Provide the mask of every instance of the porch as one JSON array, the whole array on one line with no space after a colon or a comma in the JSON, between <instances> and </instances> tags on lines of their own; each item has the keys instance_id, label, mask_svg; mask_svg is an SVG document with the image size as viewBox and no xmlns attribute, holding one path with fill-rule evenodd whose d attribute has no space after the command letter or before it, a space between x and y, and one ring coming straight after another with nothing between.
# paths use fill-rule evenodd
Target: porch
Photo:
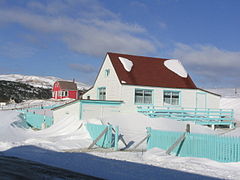
<instances>
[{"instance_id":1,"label":"porch","mask_svg":"<svg viewBox=\"0 0 240 180\"><path fill-rule=\"evenodd\" d=\"M197 124L212 126L213 129L215 129L215 126L227 126L230 128L234 128L234 113L233 109L222 109L202 108L192 108L172 107L151 106L138 106L137 109L138 112L153 118L161 117L175 119L181 121L191 121Z\"/></svg>"}]
</instances>

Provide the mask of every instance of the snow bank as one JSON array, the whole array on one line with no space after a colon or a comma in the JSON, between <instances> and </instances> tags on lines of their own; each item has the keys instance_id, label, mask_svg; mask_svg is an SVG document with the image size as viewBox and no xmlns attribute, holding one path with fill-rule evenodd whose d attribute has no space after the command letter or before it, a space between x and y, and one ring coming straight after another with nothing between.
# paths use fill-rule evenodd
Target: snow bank
<instances>
[{"instance_id":1,"label":"snow bank","mask_svg":"<svg viewBox=\"0 0 240 180\"><path fill-rule=\"evenodd\" d=\"M220 103L220 108L227 109L233 109L234 111L234 115L235 121L240 121L240 98L221 98Z\"/></svg>"},{"instance_id":2,"label":"snow bank","mask_svg":"<svg viewBox=\"0 0 240 180\"><path fill-rule=\"evenodd\" d=\"M131 60L127 59L128 58L119 57L120 62L121 62L124 67L125 70L129 72L130 72L133 66L133 64Z\"/></svg>"},{"instance_id":3,"label":"snow bank","mask_svg":"<svg viewBox=\"0 0 240 180\"><path fill-rule=\"evenodd\" d=\"M103 124L101 120L99 119L93 119L95 118L91 119L84 120L85 122L95 124L102 125Z\"/></svg>"},{"instance_id":4,"label":"snow bank","mask_svg":"<svg viewBox=\"0 0 240 180\"><path fill-rule=\"evenodd\" d=\"M172 59L164 61L164 65L170 70L180 76L184 78L187 78L188 75L185 69L179 60Z\"/></svg>"},{"instance_id":5,"label":"snow bank","mask_svg":"<svg viewBox=\"0 0 240 180\"><path fill-rule=\"evenodd\" d=\"M19 113L15 111L0 111L0 115L3 119L0 125L0 149L1 151L9 149L13 147L27 145L33 145L44 148L59 151L69 149L75 149L84 148L88 146L92 141L84 125L82 125L82 121L75 119L71 116L63 117L62 121L56 122L50 127L46 129L39 131L35 131L31 129L27 129L20 125L22 120L18 117Z\"/></svg>"},{"instance_id":6,"label":"snow bank","mask_svg":"<svg viewBox=\"0 0 240 180\"><path fill-rule=\"evenodd\" d=\"M111 116L107 116L102 119L103 123L105 124L109 123L115 126L119 126L119 132L123 135L125 140L128 142L136 143L143 139L146 135L146 127L151 127L151 128L160 130L165 131L172 131L185 132L186 126L188 124L190 124L191 132L194 133L213 134L217 133L215 131L210 128L192 123L163 118L151 118L140 113L136 112L134 113L119 113L119 115ZM144 145L141 147L143 148L146 146Z\"/></svg>"}]
</instances>

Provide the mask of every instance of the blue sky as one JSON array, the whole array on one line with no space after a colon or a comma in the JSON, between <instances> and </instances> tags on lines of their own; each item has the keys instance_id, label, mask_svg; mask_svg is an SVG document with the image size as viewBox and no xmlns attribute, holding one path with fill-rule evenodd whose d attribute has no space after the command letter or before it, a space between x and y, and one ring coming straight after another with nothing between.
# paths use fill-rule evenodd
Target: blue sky
<instances>
[{"instance_id":1,"label":"blue sky","mask_svg":"<svg viewBox=\"0 0 240 180\"><path fill-rule=\"evenodd\" d=\"M187 0L154 0L148 1L144 0L138 1L123 0L119 1L101 0L40 0L0 0L0 74L8 74L17 73L29 75L55 76L67 79L74 79L91 85L95 79L99 68L107 51L157 57L179 59L185 67L198 87L206 88L223 87L240 87L240 38L239 34L240 30L240 0L203 0L199 1Z\"/></svg>"}]
</instances>

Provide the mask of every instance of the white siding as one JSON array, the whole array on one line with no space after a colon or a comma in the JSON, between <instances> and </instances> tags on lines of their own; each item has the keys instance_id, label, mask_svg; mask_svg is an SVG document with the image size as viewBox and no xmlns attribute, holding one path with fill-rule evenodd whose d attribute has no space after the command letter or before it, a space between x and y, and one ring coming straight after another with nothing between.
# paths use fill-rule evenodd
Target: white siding
<instances>
[{"instance_id":1,"label":"white siding","mask_svg":"<svg viewBox=\"0 0 240 180\"><path fill-rule=\"evenodd\" d=\"M179 89L177 90L181 91L181 106L187 108L195 108L196 106L196 94L197 90L193 89Z\"/></svg>"},{"instance_id":2,"label":"white siding","mask_svg":"<svg viewBox=\"0 0 240 180\"><path fill-rule=\"evenodd\" d=\"M218 96L204 91L198 90L198 92L205 93L206 93L206 105L207 107L205 108L219 108L220 106L220 102L221 96Z\"/></svg>"},{"instance_id":3,"label":"white siding","mask_svg":"<svg viewBox=\"0 0 240 180\"><path fill-rule=\"evenodd\" d=\"M93 88L87 92L83 95L83 99L87 99L88 96L90 96L90 99L98 99L97 92L98 94L98 88L101 87L106 87L106 99L109 100L120 100L121 98L121 85L118 79L117 75L111 62L108 56L109 55L107 55L105 60L99 73ZM106 70L109 69L110 71L109 75L107 77L105 74L105 70Z\"/></svg>"},{"instance_id":4,"label":"white siding","mask_svg":"<svg viewBox=\"0 0 240 180\"><path fill-rule=\"evenodd\" d=\"M143 86L139 86L123 85L122 90L122 99L124 102L122 109L124 111L129 111L136 110L137 105L134 104L135 90L136 89L141 89L152 90L153 101L153 105L156 106L164 106L163 101L163 94L164 90L175 91L179 91L180 93L180 106L182 107L191 108L195 108L196 106L196 94L197 90L193 89L185 89L169 88L151 87Z\"/></svg>"},{"instance_id":5,"label":"white siding","mask_svg":"<svg viewBox=\"0 0 240 180\"><path fill-rule=\"evenodd\" d=\"M79 119L80 121L80 102L78 101L74 102L73 103L54 110L53 113L54 122L56 122L62 120L66 117L68 117L72 116L76 119Z\"/></svg>"},{"instance_id":6,"label":"white siding","mask_svg":"<svg viewBox=\"0 0 240 180\"><path fill-rule=\"evenodd\" d=\"M93 104L82 104L82 112L81 119L90 119L94 118L101 119L104 117L109 116L114 116L115 114L120 112L120 106L118 105L111 105Z\"/></svg>"}]
</instances>

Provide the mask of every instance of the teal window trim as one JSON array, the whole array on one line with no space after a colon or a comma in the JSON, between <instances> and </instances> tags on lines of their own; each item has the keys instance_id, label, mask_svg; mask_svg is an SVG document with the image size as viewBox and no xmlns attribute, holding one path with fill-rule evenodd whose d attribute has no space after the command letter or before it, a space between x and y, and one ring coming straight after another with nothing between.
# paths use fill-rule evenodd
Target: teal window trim
<instances>
[{"instance_id":1,"label":"teal window trim","mask_svg":"<svg viewBox=\"0 0 240 180\"><path fill-rule=\"evenodd\" d=\"M101 87L97 88L97 99L100 100L106 100L106 87Z\"/></svg>"},{"instance_id":2,"label":"teal window trim","mask_svg":"<svg viewBox=\"0 0 240 180\"><path fill-rule=\"evenodd\" d=\"M182 102L182 98L181 91L175 90L163 90L163 106L166 107L181 107ZM174 93L178 93L178 104L173 104L173 97ZM169 93L170 97L169 99L170 101L169 103L165 103L165 97L166 93Z\"/></svg>"},{"instance_id":3,"label":"teal window trim","mask_svg":"<svg viewBox=\"0 0 240 180\"><path fill-rule=\"evenodd\" d=\"M154 90L153 89L149 89L135 88L134 93L134 104L137 105L147 105L145 104L149 105L153 105L154 103L154 92L153 94ZM142 96L143 94L142 98L142 102L141 103L135 102L139 100L136 100L136 92L138 91L142 91ZM151 92L151 102L149 103L144 101L148 100L145 98L147 94L146 92Z\"/></svg>"}]
</instances>

